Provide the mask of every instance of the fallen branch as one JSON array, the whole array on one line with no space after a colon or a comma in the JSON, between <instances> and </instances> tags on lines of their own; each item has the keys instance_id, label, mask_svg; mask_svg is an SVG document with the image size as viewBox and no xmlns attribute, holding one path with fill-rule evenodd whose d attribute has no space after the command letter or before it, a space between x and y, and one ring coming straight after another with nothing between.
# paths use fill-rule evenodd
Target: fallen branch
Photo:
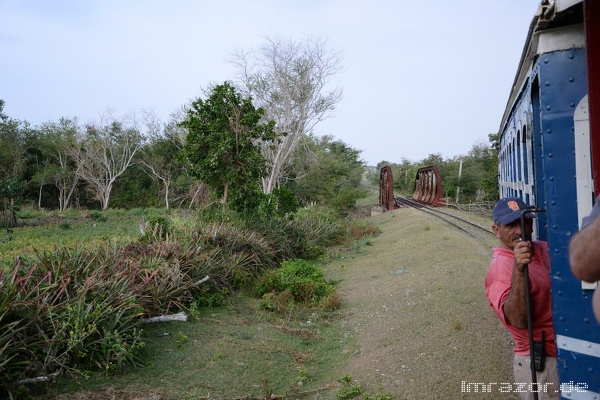
<instances>
[{"instance_id":1,"label":"fallen branch","mask_svg":"<svg viewBox=\"0 0 600 400\"><path fill-rule=\"evenodd\" d=\"M200 284L205 282L208 281L209 277L209 275L206 276L206 277L197 282L192 285L192 286L196 286L200 285Z\"/></svg>"},{"instance_id":2,"label":"fallen branch","mask_svg":"<svg viewBox=\"0 0 600 400\"><path fill-rule=\"evenodd\" d=\"M46 382L51 380L59 376L61 371L57 371L53 373L48 375L35 377L33 378L28 378L24 379L14 382L14 385L17 386L21 385L37 383Z\"/></svg>"},{"instance_id":3,"label":"fallen branch","mask_svg":"<svg viewBox=\"0 0 600 400\"><path fill-rule=\"evenodd\" d=\"M180 313L169 315L164 315L153 317L148 318L143 321L146 323L167 322L176 321L187 321L187 316L184 312L180 312Z\"/></svg>"}]
</instances>

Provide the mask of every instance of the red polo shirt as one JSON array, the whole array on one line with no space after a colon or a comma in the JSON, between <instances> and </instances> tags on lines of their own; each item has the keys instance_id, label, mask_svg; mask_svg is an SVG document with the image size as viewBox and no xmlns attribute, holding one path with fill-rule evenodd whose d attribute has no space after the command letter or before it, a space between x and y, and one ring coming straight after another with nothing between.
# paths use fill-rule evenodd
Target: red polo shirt
<instances>
[{"instance_id":1,"label":"red polo shirt","mask_svg":"<svg viewBox=\"0 0 600 400\"><path fill-rule=\"evenodd\" d=\"M532 310L533 334L535 340L541 340L543 330L545 335L545 351L547 356L556 357L555 335L551 307L551 296L550 261L548 251L548 242L536 241L532 243L534 253L531 262L528 266ZM529 355L528 329L518 329L510 325L505 318L503 307L510 291L512 275L514 264L514 255L512 250L497 246L493 251L493 255L485 281L486 295L491 307L498 316L501 322L510 332L515 343L513 350L516 355Z\"/></svg>"}]
</instances>

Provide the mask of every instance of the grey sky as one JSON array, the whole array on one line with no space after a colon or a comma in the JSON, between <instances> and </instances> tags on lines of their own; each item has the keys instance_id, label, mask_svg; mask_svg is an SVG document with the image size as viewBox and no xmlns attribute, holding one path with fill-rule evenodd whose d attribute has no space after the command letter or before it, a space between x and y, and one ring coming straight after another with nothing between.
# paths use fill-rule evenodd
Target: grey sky
<instances>
[{"instance_id":1,"label":"grey sky","mask_svg":"<svg viewBox=\"0 0 600 400\"><path fill-rule=\"evenodd\" d=\"M371 166L382 160L398 162L404 157L415 162L434 152L449 157L467 153L476 141L487 141L487 134L497 131L516 70L529 26L540 0L460 0L456 1L354 0L130 0L0 0L0 98L6 101L4 112L13 118L30 121L34 125L76 115L83 124L109 108L121 113L144 108L153 109L164 121L182 105L199 96L209 83L220 83L234 78L234 67L224 60L236 48L254 49L264 42L264 36L300 37L328 37L329 46L343 53L343 71L334 78L334 83L343 89L344 97L331 117L316 127L316 135L329 134L362 151L362 158Z\"/></svg>"}]
</instances>

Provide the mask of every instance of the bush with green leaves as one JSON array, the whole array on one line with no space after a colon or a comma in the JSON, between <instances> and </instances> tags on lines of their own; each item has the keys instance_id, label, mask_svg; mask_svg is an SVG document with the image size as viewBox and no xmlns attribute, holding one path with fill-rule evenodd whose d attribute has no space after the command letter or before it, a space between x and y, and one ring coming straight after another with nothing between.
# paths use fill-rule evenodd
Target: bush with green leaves
<instances>
[{"instance_id":1,"label":"bush with green leaves","mask_svg":"<svg viewBox=\"0 0 600 400\"><path fill-rule=\"evenodd\" d=\"M254 289L254 293L257 297L261 297L274 293L280 293L285 291L289 291L293 297L294 301L306 304L318 305L322 300L335 291L335 282L325 278L324 271L320 265L301 259L284 261L279 269L267 271L263 276L258 279Z\"/></svg>"},{"instance_id":2,"label":"bush with green leaves","mask_svg":"<svg viewBox=\"0 0 600 400\"><path fill-rule=\"evenodd\" d=\"M100 211L96 210L93 210L89 212L89 215L92 220L99 222L106 222L108 219L107 215L104 213Z\"/></svg>"},{"instance_id":3,"label":"bush with green leaves","mask_svg":"<svg viewBox=\"0 0 600 400\"><path fill-rule=\"evenodd\" d=\"M283 218L296 212L299 207L298 200L291 190L290 190L285 186L281 186L277 188L274 188L271 194L265 195L262 198L259 207L259 212L268 218L274 217L277 218Z\"/></svg>"}]
</instances>

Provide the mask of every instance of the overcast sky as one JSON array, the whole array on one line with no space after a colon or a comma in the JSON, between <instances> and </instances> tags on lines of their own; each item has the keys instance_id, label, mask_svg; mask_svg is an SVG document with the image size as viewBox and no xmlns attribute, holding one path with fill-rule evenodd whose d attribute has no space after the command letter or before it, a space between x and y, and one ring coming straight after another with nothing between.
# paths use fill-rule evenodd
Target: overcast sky
<instances>
[{"instance_id":1,"label":"overcast sky","mask_svg":"<svg viewBox=\"0 0 600 400\"><path fill-rule=\"evenodd\" d=\"M96 118L109 107L122 114L132 110L152 109L166 122L170 114L192 99L197 98L208 85L234 79L235 68L225 60L235 48L255 49L265 42L265 36L291 38L326 37L330 48L343 53L343 70L333 78L333 83L343 89L343 98L330 118L316 126L315 134L331 135L362 151L361 158L372 166L381 161L400 162L403 157L416 162L434 152L448 158L467 153L477 141L487 141L487 134L497 132L530 24L540 0L440 0L418 1L396 0L138 0L0 0L0 98L5 101L4 113L15 119L26 120L35 125L65 117L77 117L82 124Z\"/></svg>"}]
</instances>

